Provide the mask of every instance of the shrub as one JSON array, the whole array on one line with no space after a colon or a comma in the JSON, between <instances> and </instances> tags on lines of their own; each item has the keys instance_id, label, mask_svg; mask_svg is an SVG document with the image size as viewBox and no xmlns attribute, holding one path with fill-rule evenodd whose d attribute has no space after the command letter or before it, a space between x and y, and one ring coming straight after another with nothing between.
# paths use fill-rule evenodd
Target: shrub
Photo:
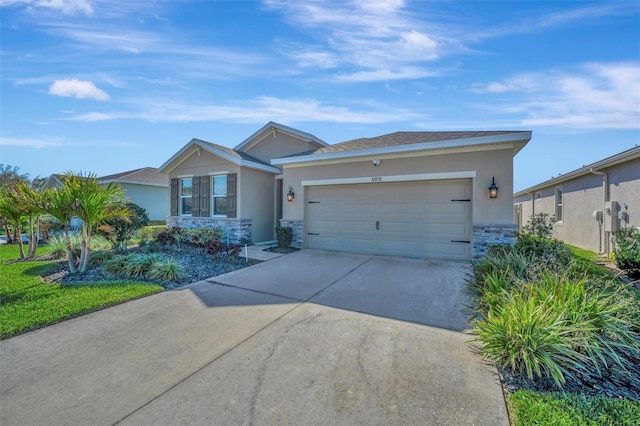
<instances>
[{"instance_id":1,"label":"shrub","mask_svg":"<svg viewBox=\"0 0 640 426\"><path fill-rule=\"evenodd\" d=\"M184 229L182 233L184 240L182 241L198 245L206 241L211 241L217 239L222 239L223 235L222 229L218 228L195 228L191 229Z\"/></svg>"},{"instance_id":2,"label":"shrub","mask_svg":"<svg viewBox=\"0 0 640 426\"><path fill-rule=\"evenodd\" d=\"M95 252L91 253L90 261L90 265L94 266L98 265L102 265L104 262L109 260L113 258L115 254L111 251L105 250L100 250Z\"/></svg>"},{"instance_id":3,"label":"shrub","mask_svg":"<svg viewBox=\"0 0 640 426\"><path fill-rule=\"evenodd\" d=\"M533 235L540 238L551 238L553 231L553 227L557 220L555 217L546 213L538 213L531 216L528 222L523 228L523 232L529 234Z\"/></svg>"},{"instance_id":4,"label":"shrub","mask_svg":"<svg viewBox=\"0 0 640 426\"><path fill-rule=\"evenodd\" d=\"M130 212L130 216L115 217L109 218L98 229L101 235L108 239L114 249L121 251L126 250L129 240L134 237L139 229L148 224L149 220L148 215L145 209L131 202L123 201L119 201L113 205L117 208L124 209Z\"/></svg>"},{"instance_id":5,"label":"shrub","mask_svg":"<svg viewBox=\"0 0 640 426\"><path fill-rule=\"evenodd\" d=\"M162 225L158 226L154 225L152 226L144 226L138 230L137 235L143 243L155 241L159 233L167 229L166 225Z\"/></svg>"},{"instance_id":6,"label":"shrub","mask_svg":"<svg viewBox=\"0 0 640 426\"><path fill-rule=\"evenodd\" d=\"M291 244L293 239L293 229L290 227L276 227L275 230L278 243L278 247L284 248L288 248Z\"/></svg>"},{"instance_id":7,"label":"shrub","mask_svg":"<svg viewBox=\"0 0 640 426\"><path fill-rule=\"evenodd\" d=\"M516 251L526 257L533 264L540 268L545 268L553 270L562 270L568 266L572 261L574 257L569 247L559 240L540 237L532 234L524 233L518 233L515 248Z\"/></svg>"},{"instance_id":8,"label":"shrub","mask_svg":"<svg viewBox=\"0 0 640 426\"><path fill-rule=\"evenodd\" d=\"M618 267L626 272L631 277L635 279L640 279L640 233L635 227L628 227L626 228L621 228L616 231L616 248L614 251L615 260Z\"/></svg>"},{"instance_id":9,"label":"shrub","mask_svg":"<svg viewBox=\"0 0 640 426\"><path fill-rule=\"evenodd\" d=\"M152 267L148 275L150 279L161 281L168 281L182 278L183 274L183 270L179 263L172 258L168 258L163 262L156 262Z\"/></svg>"},{"instance_id":10,"label":"shrub","mask_svg":"<svg viewBox=\"0 0 640 426\"><path fill-rule=\"evenodd\" d=\"M182 234L182 228L173 226L175 227L167 228L157 234L156 239L157 242L162 245L168 245L175 244L179 245L181 240L183 239Z\"/></svg>"},{"instance_id":11,"label":"shrub","mask_svg":"<svg viewBox=\"0 0 640 426\"><path fill-rule=\"evenodd\" d=\"M221 243L219 239L216 239L203 242L201 245L205 250L209 254L213 255L215 257L219 257L225 255L228 257L235 257L239 255L241 248L239 245L228 245Z\"/></svg>"}]
</instances>

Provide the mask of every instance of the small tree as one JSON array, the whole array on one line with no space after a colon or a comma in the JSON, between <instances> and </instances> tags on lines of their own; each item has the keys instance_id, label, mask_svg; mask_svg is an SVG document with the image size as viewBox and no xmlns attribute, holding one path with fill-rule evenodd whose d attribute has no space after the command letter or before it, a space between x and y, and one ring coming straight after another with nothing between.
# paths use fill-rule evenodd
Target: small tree
<instances>
[{"instance_id":1,"label":"small tree","mask_svg":"<svg viewBox=\"0 0 640 426\"><path fill-rule=\"evenodd\" d=\"M137 231L149 223L149 218L145 209L138 205L127 201L120 201L113 204L121 208L128 210L131 216L127 217L113 217L106 220L98 229L111 243L114 248L119 251L123 251L127 248L129 240L136 235Z\"/></svg>"},{"instance_id":2,"label":"small tree","mask_svg":"<svg viewBox=\"0 0 640 426\"><path fill-rule=\"evenodd\" d=\"M65 188L57 188L44 191L41 200L43 210L60 221L63 229L63 233L66 245L67 258L70 272L75 274L78 270L78 260L70 238L69 229L70 223L74 215L75 202L73 193Z\"/></svg>"}]
</instances>

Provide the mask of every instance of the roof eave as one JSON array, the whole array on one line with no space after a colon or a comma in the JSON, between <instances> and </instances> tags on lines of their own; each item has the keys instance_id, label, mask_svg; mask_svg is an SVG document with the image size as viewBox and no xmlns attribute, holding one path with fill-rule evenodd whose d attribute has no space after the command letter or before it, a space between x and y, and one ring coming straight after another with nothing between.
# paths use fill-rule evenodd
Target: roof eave
<instances>
[{"instance_id":1,"label":"roof eave","mask_svg":"<svg viewBox=\"0 0 640 426\"><path fill-rule=\"evenodd\" d=\"M255 132L250 136L235 147L233 149L237 151L241 150L252 143L254 139L267 130L272 127L283 132L292 134L300 138L310 140L324 147L329 145L329 144L313 135L309 133L305 132L271 121L265 125Z\"/></svg>"},{"instance_id":2,"label":"roof eave","mask_svg":"<svg viewBox=\"0 0 640 426\"><path fill-rule=\"evenodd\" d=\"M592 170L597 171L623 163L640 157L640 146L629 149L623 152L583 167L548 180L536 185L514 193L513 197L518 197L533 193L535 192L570 180L579 177L592 173Z\"/></svg>"},{"instance_id":3,"label":"roof eave","mask_svg":"<svg viewBox=\"0 0 640 426\"><path fill-rule=\"evenodd\" d=\"M426 151L438 149L458 148L476 145L486 145L507 143L512 144L519 142L518 147L514 151L514 156L531 138L531 131L526 131L522 132L517 132L500 135L485 136L444 141L440 141L401 145L397 145L380 148L375 148L319 154L310 154L305 156L281 158L272 160L271 164L276 165L280 165L347 158L355 158L364 156L379 155L418 151Z\"/></svg>"},{"instance_id":4,"label":"roof eave","mask_svg":"<svg viewBox=\"0 0 640 426\"><path fill-rule=\"evenodd\" d=\"M161 173L168 173L178 165L171 167L176 160L192 146L197 146L201 149L224 159L238 166L251 168L277 174L281 172L279 168L267 165L264 165L243 159L237 158L204 142L194 138L175 154L165 163L159 167L158 171Z\"/></svg>"}]
</instances>

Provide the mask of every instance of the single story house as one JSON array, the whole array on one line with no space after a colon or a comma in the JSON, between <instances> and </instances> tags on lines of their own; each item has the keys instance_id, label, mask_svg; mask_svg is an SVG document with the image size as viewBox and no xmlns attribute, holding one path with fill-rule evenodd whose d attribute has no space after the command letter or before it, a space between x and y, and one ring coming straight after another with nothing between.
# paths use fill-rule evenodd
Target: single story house
<instances>
[{"instance_id":1,"label":"single story house","mask_svg":"<svg viewBox=\"0 0 640 426\"><path fill-rule=\"evenodd\" d=\"M233 149L194 138L159 168L159 172L169 174L170 186L168 225L188 227L222 227L233 242L242 243L272 241L276 224L293 228L295 248L313 248L427 258L470 260L485 253L487 244L512 242L516 228L512 215L513 158L531 138L530 131L399 132L330 145L310 134L271 121Z\"/></svg>"},{"instance_id":2,"label":"single story house","mask_svg":"<svg viewBox=\"0 0 640 426\"><path fill-rule=\"evenodd\" d=\"M640 145L625 151L543 182L514 194L514 220L519 227L524 226L535 213L547 213L557 219L554 229L555 237L570 244L599 253L609 253L614 249L613 238L618 227L640 226Z\"/></svg>"},{"instance_id":3,"label":"single story house","mask_svg":"<svg viewBox=\"0 0 640 426\"><path fill-rule=\"evenodd\" d=\"M167 211L166 208L166 200L168 196L168 175L159 173L157 168L147 167L137 169L100 177L97 178L98 183L105 184L113 183L117 184L122 188L125 199L142 207L147 211L148 215L151 220L165 220ZM61 175L53 174L47 180L43 186L43 189L55 188L62 186Z\"/></svg>"}]
</instances>

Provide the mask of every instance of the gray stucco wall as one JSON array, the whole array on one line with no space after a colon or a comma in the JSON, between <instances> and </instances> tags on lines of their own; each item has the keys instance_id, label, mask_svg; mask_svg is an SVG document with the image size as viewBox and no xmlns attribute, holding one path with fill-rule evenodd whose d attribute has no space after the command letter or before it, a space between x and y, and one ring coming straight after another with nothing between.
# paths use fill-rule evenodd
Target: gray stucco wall
<instances>
[{"instance_id":1,"label":"gray stucco wall","mask_svg":"<svg viewBox=\"0 0 640 426\"><path fill-rule=\"evenodd\" d=\"M144 208L147 212L150 220L165 220L169 213L167 206L167 201L169 192L167 187L162 187L145 185L141 185L126 183L120 184L124 192L124 198Z\"/></svg>"},{"instance_id":2,"label":"gray stucco wall","mask_svg":"<svg viewBox=\"0 0 640 426\"><path fill-rule=\"evenodd\" d=\"M603 175L587 174L537 191L533 195L536 201L532 202L532 195L524 195L513 199L518 211L523 225L526 224L533 212L555 215L556 211L555 200L555 188L563 188L563 220L557 223L554 230L555 237L573 245L596 252L605 252L610 251L612 247L609 243L610 234L605 233L605 226L600 226L593 216L594 210L604 210L603 185ZM619 226L631 226L640 227L640 160L633 160L602 170L608 173L609 181L609 200L618 202L618 209L613 213L616 217L619 211L626 211L626 219L621 221L613 220Z\"/></svg>"}]
</instances>

